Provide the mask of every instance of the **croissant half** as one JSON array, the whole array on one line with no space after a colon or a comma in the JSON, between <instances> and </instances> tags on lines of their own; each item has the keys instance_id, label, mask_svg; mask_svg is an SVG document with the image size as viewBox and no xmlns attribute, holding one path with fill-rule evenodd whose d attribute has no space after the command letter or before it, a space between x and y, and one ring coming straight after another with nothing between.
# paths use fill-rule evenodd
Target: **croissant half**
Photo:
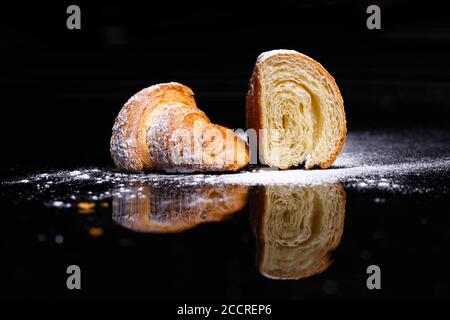
<instances>
[{"instance_id":1,"label":"croissant half","mask_svg":"<svg viewBox=\"0 0 450 320\"><path fill-rule=\"evenodd\" d=\"M162 170L172 172L214 171L233 171L241 169L248 164L249 156L248 146L230 129L212 123L208 118L196 105L191 89L179 83L166 83L152 86L142 90L129 99L118 114L113 127L111 141L111 155L118 169L123 171L138 172L150 170Z\"/></svg>"},{"instance_id":2,"label":"croissant half","mask_svg":"<svg viewBox=\"0 0 450 320\"><path fill-rule=\"evenodd\" d=\"M246 115L247 127L255 129L258 135L259 147L259 158L262 163L284 169L304 163L307 170L316 166L327 168L332 164L343 147L346 135L346 122L342 96L332 76L318 62L307 56L292 50L273 50L261 54L257 59L251 80L247 97Z\"/></svg>"}]
</instances>

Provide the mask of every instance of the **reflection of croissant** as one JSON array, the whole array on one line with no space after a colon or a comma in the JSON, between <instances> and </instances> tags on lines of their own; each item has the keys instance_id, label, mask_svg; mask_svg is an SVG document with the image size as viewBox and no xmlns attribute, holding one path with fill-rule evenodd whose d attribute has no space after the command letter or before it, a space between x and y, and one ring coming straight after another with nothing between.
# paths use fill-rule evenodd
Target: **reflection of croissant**
<instances>
[{"instance_id":1,"label":"reflection of croissant","mask_svg":"<svg viewBox=\"0 0 450 320\"><path fill-rule=\"evenodd\" d=\"M248 148L245 142L229 129L211 123L207 116L197 107L191 89L178 83L166 83L152 86L142 90L129 99L120 112L115 121L111 141L111 154L116 165L120 170L129 171L161 170L172 171L212 171L237 170L245 166L249 160Z\"/></svg>"},{"instance_id":2,"label":"reflection of croissant","mask_svg":"<svg viewBox=\"0 0 450 320\"><path fill-rule=\"evenodd\" d=\"M225 220L231 214L243 208L247 200L248 187L244 186L230 185L216 186L212 185L179 187L179 186L159 186L146 185L141 183L132 186L124 191L116 190L113 194L113 220L119 224L137 232L172 233L180 232L192 228L201 223Z\"/></svg>"},{"instance_id":3,"label":"reflection of croissant","mask_svg":"<svg viewBox=\"0 0 450 320\"><path fill-rule=\"evenodd\" d=\"M305 162L305 168L309 169L317 165L325 169L332 164L343 147L346 135L346 123L342 96L332 76L316 61L304 55L292 50L275 50L261 54L258 58L254 70L247 97L247 128L254 128L259 135L260 160L264 163L285 169Z\"/></svg>"},{"instance_id":4,"label":"reflection of croissant","mask_svg":"<svg viewBox=\"0 0 450 320\"><path fill-rule=\"evenodd\" d=\"M330 264L329 252L338 246L343 232L343 227L345 203L345 192L340 185L326 185L314 187L304 187L272 186L263 188L256 196L250 199L251 222L258 241L258 266L261 273L270 278L279 279L299 279L323 272Z\"/></svg>"}]
</instances>

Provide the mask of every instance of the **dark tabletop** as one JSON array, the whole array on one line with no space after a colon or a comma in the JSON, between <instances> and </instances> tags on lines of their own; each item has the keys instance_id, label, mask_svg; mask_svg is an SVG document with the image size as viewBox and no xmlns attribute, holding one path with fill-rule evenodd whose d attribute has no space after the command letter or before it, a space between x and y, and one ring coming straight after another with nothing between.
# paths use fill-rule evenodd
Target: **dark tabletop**
<instances>
[{"instance_id":1,"label":"dark tabletop","mask_svg":"<svg viewBox=\"0 0 450 320\"><path fill-rule=\"evenodd\" d=\"M382 30L367 30L366 1L285 1L283 6L221 2L205 4L139 3L82 2L82 30L66 29L67 5L4 3L0 14L0 84L2 95L0 241L2 256L0 267L0 297L67 298L272 298L276 299L325 298L448 298L448 203L450 135L448 121L450 114L450 25L447 11L434 4L409 1L378 1L382 14ZM349 134L344 151L329 170L303 171L302 167L286 171L269 171L253 166L237 174L180 176L155 173L129 175L114 171L109 152L109 141L114 118L128 98L140 89L160 82L177 81L193 88L198 106L216 123L235 129L245 127L245 97L255 60L259 53L273 49L294 49L317 59L334 77L343 95ZM82 291L66 290L67 266L78 265L82 273ZM367 289L368 266L377 264L381 271L381 290Z\"/></svg>"}]
</instances>

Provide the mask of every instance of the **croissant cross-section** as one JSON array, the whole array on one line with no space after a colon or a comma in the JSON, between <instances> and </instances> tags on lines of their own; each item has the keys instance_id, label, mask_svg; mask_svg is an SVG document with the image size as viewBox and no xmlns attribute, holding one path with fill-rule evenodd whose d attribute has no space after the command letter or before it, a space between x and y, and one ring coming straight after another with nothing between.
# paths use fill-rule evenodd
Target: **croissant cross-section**
<instances>
[{"instance_id":1,"label":"croissant cross-section","mask_svg":"<svg viewBox=\"0 0 450 320\"><path fill-rule=\"evenodd\" d=\"M292 50L274 50L261 54L258 58L253 72L247 97L247 128L255 129L259 137L259 158L262 163L284 169L304 163L307 170L315 166L326 168L332 164L343 147L346 135L346 123L342 97L334 79L319 63L307 56Z\"/></svg>"}]
</instances>

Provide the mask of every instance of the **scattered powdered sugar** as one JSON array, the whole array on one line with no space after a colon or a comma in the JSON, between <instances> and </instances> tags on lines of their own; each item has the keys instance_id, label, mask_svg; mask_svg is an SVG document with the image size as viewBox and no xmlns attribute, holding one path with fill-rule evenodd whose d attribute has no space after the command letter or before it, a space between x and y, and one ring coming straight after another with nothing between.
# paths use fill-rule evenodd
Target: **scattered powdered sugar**
<instances>
[{"instance_id":1,"label":"scattered powdered sugar","mask_svg":"<svg viewBox=\"0 0 450 320\"><path fill-rule=\"evenodd\" d=\"M448 135L439 134L416 137L404 135L358 133L349 136L344 150L330 169L323 170L319 169L309 170L300 169L276 170L272 168L256 167L235 173L213 174L177 174L155 173L129 174L101 168L86 168L38 173L1 183L3 188L15 196L31 200L43 200L47 205L58 208L69 207L80 201L100 202L124 195L143 196L142 188L147 187L169 186L173 189L209 185L235 185L256 186L273 185L312 186L333 183L341 183L347 189L354 189L358 191L373 190L384 192L415 193L424 193L438 191L443 194L448 192L448 178L450 170L450 155L448 145ZM430 184L430 175L435 183ZM14 187L19 188L20 192L15 191Z\"/></svg>"},{"instance_id":2,"label":"scattered powdered sugar","mask_svg":"<svg viewBox=\"0 0 450 320\"><path fill-rule=\"evenodd\" d=\"M289 184L298 185L319 185L337 182L345 183L352 181L360 181L356 184L350 184L354 187L359 187L363 188L371 186L381 188L395 188L399 186L394 183L395 177L400 178L404 175L421 173L431 171L435 171L444 168L450 168L450 158L441 160L429 160L426 162L403 163L386 165L374 165L349 167L333 168L325 170L303 170L271 171L258 169L251 172L245 172L234 174L214 176L194 176L195 180L213 184L221 183L234 184L257 185ZM385 177L396 175L389 179Z\"/></svg>"},{"instance_id":3,"label":"scattered powdered sugar","mask_svg":"<svg viewBox=\"0 0 450 320\"><path fill-rule=\"evenodd\" d=\"M71 207L71 203L66 203L62 201L54 201L50 204L54 207L61 208L66 208Z\"/></svg>"},{"instance_id":4,"label":"scattered powdered sugar","mask_svg":"<svg viewBox=\"0 0 450 320\"><path fill-rule=\"evenodd\" d=\"M85 179L90 179L90 176L87 174L79 174L81 175L76 175L76 179L83 179L87 180Z\"/></svg>"},{"instance_id":5,"label":"scattered powdered sugar","mask_svg":"<svg viewBox=\"0 0 450 320\"><path fill-rule=\"evenodd\" d=\"M60 207L64 205L65 204L61 201L53 201L52 205L56 207Z\"/></svg>"}]
</instances>

